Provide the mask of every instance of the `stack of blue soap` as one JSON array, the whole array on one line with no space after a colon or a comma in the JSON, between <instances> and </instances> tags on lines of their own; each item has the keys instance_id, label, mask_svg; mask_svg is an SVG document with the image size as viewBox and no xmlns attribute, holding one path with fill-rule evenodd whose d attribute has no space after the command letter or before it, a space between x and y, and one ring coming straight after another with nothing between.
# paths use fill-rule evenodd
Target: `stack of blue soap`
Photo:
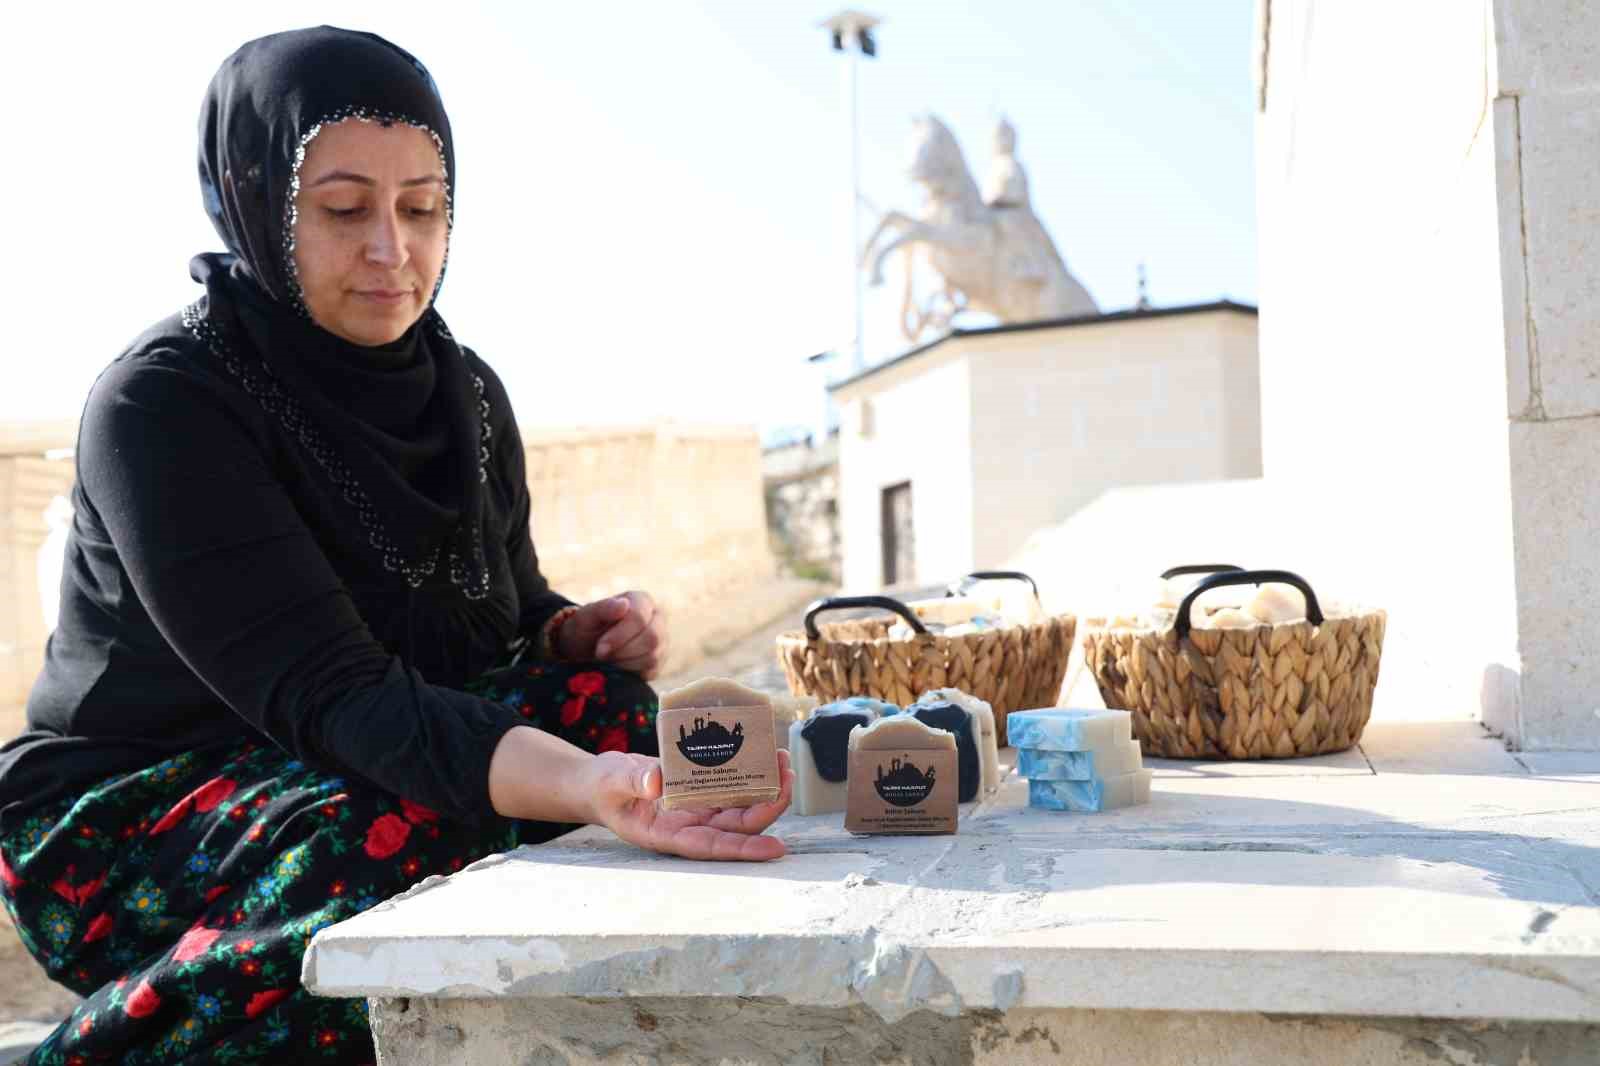
<instances>
[{"instance_id":1,"label":"stack of blue soap","mask_svg":"<svg viewBox=\"0 0 1600 1066\"><path fill-rule=\"evenodd\" d=\"M1151 773L1143 768L1139 743L1132 738L1130 713L1122 710L1076 710L1058 708L1014 712L1007 716L1006 727L1010 744L1018 750L1018 773L1029 781L1029 806L1056 811L1095 812L1149 802Z\"/></svg>"}]
</instances>

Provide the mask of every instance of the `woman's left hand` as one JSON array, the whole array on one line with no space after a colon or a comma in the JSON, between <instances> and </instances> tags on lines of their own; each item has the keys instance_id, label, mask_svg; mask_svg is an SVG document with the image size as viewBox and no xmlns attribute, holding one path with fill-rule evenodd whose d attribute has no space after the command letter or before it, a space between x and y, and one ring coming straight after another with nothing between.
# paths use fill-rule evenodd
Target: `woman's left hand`
<instances>
[{"instance_id":1,"label":"woman's left hand","mask_svg":"<svg viewBox=\"0 0 1600 1066\"><path fill-rule=\"evenodd\" d=\"M606 662L637 673L648 680L658 673L668 645L665 613L647 592L640 591L629 592L585 605L567 619L557 637L557 649L562 659L576 662L589 661Z\"/></svg>"}]
</instances>

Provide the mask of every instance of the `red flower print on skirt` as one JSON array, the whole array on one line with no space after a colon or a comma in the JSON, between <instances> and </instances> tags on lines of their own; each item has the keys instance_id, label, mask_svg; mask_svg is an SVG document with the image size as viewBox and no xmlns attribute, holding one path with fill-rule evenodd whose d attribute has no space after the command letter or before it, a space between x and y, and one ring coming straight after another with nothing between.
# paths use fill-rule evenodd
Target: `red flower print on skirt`
<instances>
[{"instance_id":1,"label":"red flower print on skirt","mask_svg":"<svg viewBox=\"0 0 1600 1066\"><path fill-rule=\"evenodd\" d=\"M0 852L0 883L3 883L7 890L14 891L23 884L22 878L15 873L6 861L4 854Z\"/></svg>"},{"instance_id":2,"label":"red flower print on skirt","mask_svg":"<svg viewBox=\"0 0 1600 1066\"><path fill-rule=\"evenodd\" d=\"M51 888L56 894L70 903L81 906L104 886L105 874L99 877L75 886L69 881L75 870L75 866L69 865L64 875L51 884Z\"/></svg>"},{"instance_id":3,"label":"red flower print on skirt","mask_svg":"<svg viewBox=\"0 0 1600 1066\"><path fill-rule=\"evenodd\" d=\"M194 808L206 813L215 808L232 794L237 787L236 781L225 778L212 778L178 801L149 831L149 835L159 835L168 831L189 815Z\"/></svg>"},{"instance_id":4,"label":"red flower print on skirt","mask_svg":"<svg viewBox=\"0 0 1600 1066\"><path fill-rule=\"evenodd\" d=\"M108 914L102 913L93 919L86 930L82 940L84 944L91 943L102 939L109 934L113 926L113 920Z\"/></svg>"},{"instance_id":5,"label":"red flower print on skirt","mask_svg":"<svg viewBox=\"0 0 1600 1066\"><path fill-rule=\"evenodd\" d=\"M582 719L586 700L585 696L579 695L565 701L562 706L560 719L563 726L570 726Z\"/></svg>"},{"instance_id":6,"label":"red flower print on skirt","mask_svg":"<svg viewBox=\"0 0 1600 1066\"><path fill-rule=\"evenodd\" d=\"M404 799L400 799L402 812L407 821L418 825L437 822L440 816L431 809Z\"/></svg>"},{"instance_id":7,"label":"red flower print on skirt","mask_svg":"<svg viewBox=\"0 0 1600 1066\"><path fill-rule=\"evenodd\" d=\"M192 793L196 809L202 812L208 812L214 809L234 793L237 787L236 781L219 777L210 780L200 786Z\"/></svg>"},{"instance_id":8,"label":"red flower print on skirt","mask_svg":"<svg viewBox=\"0 0 1600 1066\"><path fill-rule=\"evenodd\" d=\"M206 891L204 897L204 901L209 904L228 892L232 886L226 884L214 886Z\"/></svg>"},{"instance_id":9,"label":"red flower print on skirt","mask_svg":"<svg viewBox=\"0 0 1600 1066\"><path fill-rule=\"evenodd\" d=\"M179 941L173 955L174 962L187 962L204 954L221 935L218 930L201 927L195 927L188 930Z\"/></svg>"},{"instance_id":10,"label":"red flower print on skirt","mask_svg":"<svg viewBox=\"0 0 1600 1066\"><path fill-rule=\"evenodd\" d=\"M274 989L257 993L248 1002L245 1009L247 1017L253 1019L290 995L290 989Z\"/></svg>"},{"instance_id":11,"label":"red flower print on skirt","mask_svg":"<svg viewBox=\"0 0 1600 1066\"><path fill-rule=\"evenodd\" d=\"M411 832L411 825L398 815L386 813L375 820L369 828L364 847L366 854L375 859L383 859L392 856L403 847Z\"/></svg>"},{"instance_id":12,"label":"red flower print on skirt","mask_svg":"<svg viewBox=\"0 0 1600 1066\"><path fill-rule=\"evenodd\" d=\"M141 981L129 996L124 1006L124 1010L130 1017L141 1018L151 1015L160 1007L161 998L150 985L147 981Z\"/></svg>"},{"instance_id":13,"label":"red flower print on skirt","mask_svg":"<svg viewBox=\"0 0 1600 1066\"><path fill-rule=\"evenodd\" d=\"M603 694L606 684L605 675L596 671L587 671L573 675L568 681L568 690L576 694L585 697L598 697Z\"/></svg>"},{"instance_id":14,"label":"red flower print on skirt","mask_svg":"<svg viewBox=\"0 0 1600 1066\"><path fill-rule=\"evenodd\" d=\"M613 726L606 729L601 733L597 747L599 752L618 751L626 751L628 747L628 739L626 730L620 727Z\"/></svg>"}]
</instances>

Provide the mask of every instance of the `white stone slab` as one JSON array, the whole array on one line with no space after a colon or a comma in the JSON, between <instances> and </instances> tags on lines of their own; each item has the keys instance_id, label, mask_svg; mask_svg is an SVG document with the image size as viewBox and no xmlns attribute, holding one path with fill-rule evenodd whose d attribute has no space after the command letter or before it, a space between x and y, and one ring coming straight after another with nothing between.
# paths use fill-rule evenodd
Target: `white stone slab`
<instances>
[{"instance_id":1,"label":"white stone slab","mask_svg":"<svg viewBox=\"0 0 1600 1066\"><path fill-rule=\"evenodd\" d=\"M821 1007L864 1003L888 1020L911 1011L1079 1007L1600 1021L1600 793L1591 782L1538 778L1518 770L1515 775L1386 773L1336 776L1158 778L1148 805L1075 819L1025 808L1026 784L1011 773L996 797L965 812L956 837L859 839L844 834L838 815L782 819L778 828L794 853L760 866L699 864L641 853L593 831L484 863L320 933L306 954L305 980L321 994L521 997L756 996Z\"/></svg>"},{"instance_id":2,"label":"white stone slab","mask_svg":"<svg viewBox=\"0 0 1600 1066\"><path fill-rule=\"evenodd\" d=\"M1502 741L1487 734L1479 723L1465 720L1452 722L1369 722L1359 746L1377 774L1502 774L1520 776L1527 771L1506 749Z\"/></svg>"},{"instance_id":3,"label":"white stone slab","mask_svg":"<svg viewBox=\"0 0 1600 1066\"><path fill-rule=\"evenodd\" d=\"M1569 778L1600 777L1600 752L1580 751L1554 751L1550 752L1515 752L1515 759L1526 768L1529 773L1540 776Z\"/></svg>"}]
</instances>

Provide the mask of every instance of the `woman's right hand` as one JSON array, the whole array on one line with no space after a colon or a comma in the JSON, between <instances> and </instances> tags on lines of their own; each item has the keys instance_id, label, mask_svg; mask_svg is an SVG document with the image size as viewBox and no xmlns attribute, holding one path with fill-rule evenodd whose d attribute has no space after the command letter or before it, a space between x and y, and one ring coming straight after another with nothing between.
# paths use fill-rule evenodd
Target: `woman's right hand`
<instances>
[{"instance_id":1,"label":"woman's right hand","mask_svg":"<svg viewBox=\"0 0 1600 1066\"><path fill-rule=\"evenodd\" d=\"M705 860L766 861L783 856L787 851L781 839L763 834L789 806L794 778L786 751L778 751L782 792L776 801L751 807L707 810L666 810L659 805L662 783L659 759L642 755L608 751L594 757L590 770L593 776L590 794L594 810L592 821L605 826L623 840L654 851Z\"/></svg>"},{"instance_id":2,"label":"woman's right hand","mask_svg":"<svg viewBox=\"0 0 1600 1066\"><path fill-rule=\"evenodd\" d=\"M697 859L765 861L781 857L787 851L781 840L762 834L789 806L794 778L786 750L778 752L781 781L781 794L774 802L748 808L677 811L661 809L662 776L658 758L622 752L588 753L553 735L531 727L520 726L507 731L494 751L489 768L489 793L494 810L503 817L603 825L627 842L655 851Z\"/></svg>"}]
</instances>

